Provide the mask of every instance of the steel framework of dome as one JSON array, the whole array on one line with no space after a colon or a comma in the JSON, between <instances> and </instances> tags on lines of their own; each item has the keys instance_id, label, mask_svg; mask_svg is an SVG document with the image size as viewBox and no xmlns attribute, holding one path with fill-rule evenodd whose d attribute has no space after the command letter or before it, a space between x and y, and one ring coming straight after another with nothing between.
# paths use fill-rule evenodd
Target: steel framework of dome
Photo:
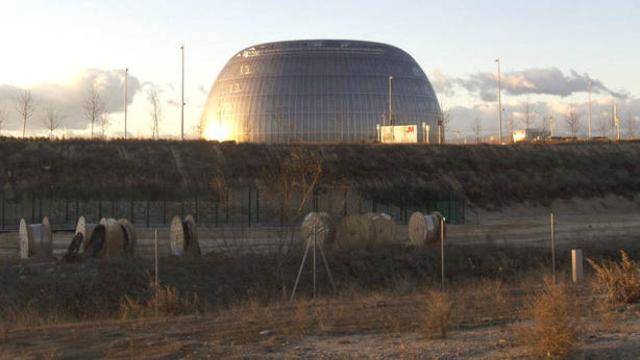
<instances>
[{"instance_id":1,"label":"steel framework of dome","mask_svg":"<svg viewBox=\"0 0 640 360\"><path fill-rule=\"evenodd\" d=\"M417 125L419 141L424 141L424 123L432 130L427 132L431 143L437 139L437 120L440 114L440 108L434 91L425 73L411 56L399 48L378 43L344 40L307 40L269 43L246 48L231 58L220 73L211 90L201 120L203 136L209 139L267 143L317 142L375 142L378 138L377 125Z\"/></svg>"}]
</instances>

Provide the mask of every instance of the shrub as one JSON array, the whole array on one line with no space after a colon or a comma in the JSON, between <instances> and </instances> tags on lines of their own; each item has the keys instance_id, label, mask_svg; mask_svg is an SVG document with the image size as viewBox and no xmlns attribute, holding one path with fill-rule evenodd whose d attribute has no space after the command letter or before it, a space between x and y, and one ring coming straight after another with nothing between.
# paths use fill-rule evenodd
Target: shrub
<instances>
[{"instance_id":1,"label":"shrub","mask_svg":"<svg viewBox=\"0 0 640 360\"><path fill-rule=\"evenodd\" d=\"M441 291L429 291L427 298L427 303L428 301L424 322L425 330L429 336L433 336L436 332L441 338L445 338L451 325L453 307L448 293Z\"/></svg>"},{"instance_id":2,"label":"shrub","mask_svg":"<svg viewBox=\"0 0 640 360\"><path fill-rule=\"evenodd\" d=\"M529 348L532 355L543 357L564 357L573 351L578 341L580 330L577 306L578 302L572 299L567 287L563 284L555 284L547 278L543 289L532 298L525 312L532 321L521 329L521 339Z\"/></svg>"},{"instance_id":3,"label":"shrub","mask_svg":"<svg viewBox=\"0 0 640 360\"><path fill-rule=\"evenodd\" d=\"M156 316L173 316L195 314L200 312L201 305L197 295L189 296L181 296L175 288L170 286L158 286L152 285L153 295L147 301L139 301L126 296L121 303L120 308L120 315L123 320L131 318L140 318Z\"/></svg>"},{"instance_id":4,"label":"shrub","mask_svg":"<svg viewBox=\"0 0 640 360\"><path fill-rule=\"evenodd\" d=\"M590 264L596 273L596 278L595 287L601 291L606 293L609 304L628 304L640 301L640 263L631 259L627 253L621 250L621 261L617 262L613 261L597 262L591 259L587 259Z\"/></svg>"}]
</instances>

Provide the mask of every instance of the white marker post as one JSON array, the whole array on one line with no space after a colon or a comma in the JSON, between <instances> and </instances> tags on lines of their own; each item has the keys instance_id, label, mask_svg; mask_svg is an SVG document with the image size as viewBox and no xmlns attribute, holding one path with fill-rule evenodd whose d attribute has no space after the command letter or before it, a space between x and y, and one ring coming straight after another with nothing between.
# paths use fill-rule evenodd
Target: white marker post
<instances>
[{"instance_id":1,"label":"white marker post","mask_svg":"<svg viewBox=\"0 0 640 360\"><path fill-rule=\"evenodd\" d=\"M572 265L572 281L575 283L582 283L584 275L583 274L583 253L581 249L572 249L571 253Z\"/></svg>"}]
</instances>

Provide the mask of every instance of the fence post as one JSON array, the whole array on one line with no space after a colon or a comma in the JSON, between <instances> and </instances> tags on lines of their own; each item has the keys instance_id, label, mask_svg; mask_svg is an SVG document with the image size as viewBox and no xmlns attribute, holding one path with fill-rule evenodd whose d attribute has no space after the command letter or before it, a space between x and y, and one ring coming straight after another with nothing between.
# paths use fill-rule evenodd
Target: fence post
<instances>
[{"instance_id":1,"label":"fence post","mask_svg":"<svg viewBox=\"0 0 640 360\"><path fill-rule=\"evenodd\" d=\"M252 206L251 195L252 197L252 192L250 186L248 189L248 214L247 218L248 222L248 227L251 227Z\"/></svg>"},{"instance_id":2,"label":"fence post","mask_svg":"<svg viewBox=\"0 0 640 360\"><path fill-rule=\"evenodd\" d=\"M256 188L256 223L260 223L260 196L259 188Z\"/></svg>"},{"instance_id":3,"label":"fence post","mask_svg":"<svg viewBox=\"0 0 640 360\"><path fill-rule=\"evenodd\" d=\"M5 198L4 193L1 194L2 198L2 209L1 207L2 213L2 230L5 230Z\"/></svg>"},{"instance_id":4,"label":"fence post","mask_svg":"<svg viewBox=\"0 0 640 360\"><path fill-rule=\"evenodd\" d=\"M554 285L556 282L557 284L556 269L555 244L554 223L554 215L552 211L550 214L550 232L551 244L552 266L552 273Z\"/></svg>"},{"instance_id":5,"label":"fence post","mask_svg":"<svg viewBox=\"0 0 640 360\"><path fill-rule=\"evenodd\" d=\"M441 216L440 223L440 240L441 262L441 290L444 291L445 285L445 275L444 254L444 223L445 219Z\"/></svg>"},{"instance_id":6,"label":"fence post","mask_svg":"<svg viewBox=\"0 0 640 360\"><path fill-rule=\"evenodd\" d=\"M571 249L572 269L572 281L575 283L581 283L583 280L583 253L581 249Z\"/></svg>"},{"instance_id":7,"label":"fence post","mask_svg":"<svg viewBox=\"0 0 640 360\"><path fill-rule=\"evenodd\" d=\"M166 200L163 200L163 225L166 224Z\"/></svg>"},{"instance_id":8,"label":"fence post","mask_svg":"<svg viewBox=\"0 0 640 360\"><path fill-rule=\"evenodd\" d=\"M194 203L195 210L194 208L195 216L195 220L197 224L199 221L199 203L197 193L195 196L195 205Z\"/></svg>"},{"instance_id":9,"label":"fence post","mask_svg":"<svg viewBox=\"0 0 640 360\"><path fill-rule=\"evenodd\" d=\"M145 215L146 219L145 218L146 226L148 229L150 226L150 207L149 200L146 200L146 211Z\"/></svg>"}]
</instances>

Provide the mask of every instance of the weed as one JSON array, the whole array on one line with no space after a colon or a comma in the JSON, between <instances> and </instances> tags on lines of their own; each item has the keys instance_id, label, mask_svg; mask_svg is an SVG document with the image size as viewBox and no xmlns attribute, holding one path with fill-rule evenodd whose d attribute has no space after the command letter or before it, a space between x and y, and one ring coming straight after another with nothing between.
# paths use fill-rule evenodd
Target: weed
<instances>
[{"instance_id":1,"label":"weed","mask_svg":"<svg viewBox=\"0 0 640 360\"><path fill-rule=\"evenodd\" d=\"M607 300L611 305L620 304L628 304L640 301L640 264L632 259L625 251L621 250L621 261L617 262L613 261L597 262L591 259L587 259L590 264L596 273L596 277L595 288L607 294Z\"/></svg>"},{"instance_id":2,"label":"weed","mask_svg":"<svg viewBox=\"0 0 640 360\"><path fill-rule=\"evenodd\" d=\"M520 329L520 336L522 341L529 349L532 355L543 357L562 357L571 353L575 348L578 342L580 331L579 314L576 301L574 301L565 284L555 284L547 277L544 288L533 296L526 312L532 321Z\"/></svg>"},{"instance_id":3,"label":"weed","mask_svg":"<svg viewBox=\"0 0 640 360\"><path fill-rule=\"evenodd\" d=\"M446 338L449 327L450 329L453 310L453 306L448 293L441 291L429 291L427 298L427 307L424 320L425 329L429 336L433 336L435 332L442 338Z\"/></svg>"}]
</instances>

